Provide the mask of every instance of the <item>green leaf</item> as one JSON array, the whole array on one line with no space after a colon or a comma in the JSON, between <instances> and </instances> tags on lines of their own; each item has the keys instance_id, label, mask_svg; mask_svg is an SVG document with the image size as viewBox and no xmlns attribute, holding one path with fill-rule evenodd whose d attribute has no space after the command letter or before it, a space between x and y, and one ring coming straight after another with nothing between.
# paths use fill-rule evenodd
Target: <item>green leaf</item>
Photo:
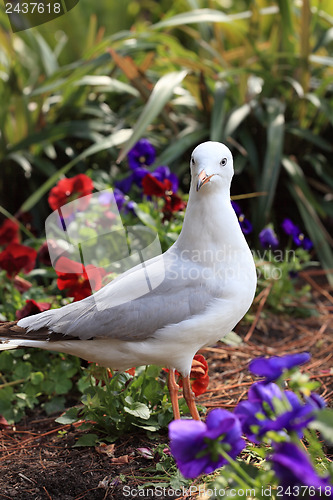
<instances>
[{"instance_id":1,"label":"green leaf","mask_svg":"<svg viewBox=\"0 0 333 500\"><path fill-rule=\"evenodd\" d=\"M62 377L64 378L60 378L55 382L54 389L57 395L58 394L67 394L70 390L72 387L72 383L70 379L66 378Z\"/></svg>"},{"instance_id":2,"label":"green leaf","mask_svg":"<svg viewBox=\"0 0 333 500\"><path fill-rule=\"evenodd\" d=\"M182 81L186 77L187 71L182 71L169 73L161 77L156 84L133 130L133 132L125 147L120 154L117 161L121 162L128 152L146 131L149 124L151 124L172 96L175 89Z\"/></svg>"},{"instance_id":3,"label":"green leaf","mask_svg":"<svg viewBox=\"0 0 333 500\"><path fill-rule=\"evenodd\" d=\"M333 410L330 408L325 408L316 413L316 419L309 424L310 427L320 432L323 438L328 445L333 445Z\"/></svg>"},{"instance_id":4,"label":"green leaf","mask_svg":"<svg viewBox=\"0 0 333 500\"><path fill-rule=\"evenodd\" d=\"M222 133L224 126L226 118L226 101L227 85L217 82L214 95L214 104L212 109L210 129L210 141L221 141L222 137Z\"/></svg>"},{"instance_id":5,"label":"green leaf","mask_svg":"<svg viewBox=\"0 0 333 500\"><path fill-rule=\"evenodd\" d=\"M231 113L225 126L224 134L223 134L225 138L227 138L232 135L249 114L251 110L251 108L250 104L246 103L236 109Z\"/></svg>"},{"instance_id":6,"label":"green leaf","mask_svg":"<svg viewBox=\"0 0 333 500\"><path fill-rule=\"evenodd\" d=\"M32 372L30 376L31 383L34 385L39 385L44 379L44 374L41 372Z\"/></svg>"},{"instance_id":7,"label":"green leaf","mask_svg":"<svg viewBox=\"0 0 333 500\"><path fill-rule=\"evenodd\" d=\"M220 340L227 345L235 347L239 346L243 341L241 337L234 332L232 331L230 332L222 338Z\"/></svg>"},{"instance_id":8,"label":"green leaf","mask_svg":"<svg viewBox=\"0 0 333 500\"><path fill-rule=\"evenodd\" d=\"M99 439L99 438L97 434L90 433L92 434L86 434L79 438L73 446L73 448L76 447L82 447L91 446L95 446Z\"/></svg>"},{"instance_id":9,"label":"green leaf","mask_svg":"<svg viewBox=\"0 0 333 500\"><path fill-rule=\"evenodd\" d=\"M150 411L148 407L144 404L140 402L133 402L130 407L126 406L124 406L124 411L127 413L139 418L141 418L145 420L148 420L150 416Z\"/></svg>"},{"instance_id":10,"label":"green leaf","mask_svg":"<svg viewBox=\"0 0 333 500\"><path fill-rule=\"evenodd\" d=\"M316 134L313 133L309 130L299 128L295 127L288 127L287 126L286 131L302 139L306 142L309 142L314 144L323 150L328 152L332 152L332 146L331 142L327 141L321 137Z\"/></svg>"},{"instance_id":11,"label":"green leaf","mask_svg":"<svg viewBox=\"0 0 333 500\"><path fill-rule=\"evenodd\" d=\"M62 411L63 411L65 404L65 397L61 396L57 396L59 397L54 397L49 401L46 402L42 405L47 415L51 415L57 412Z\"/></svg>"},{"instance_id":12,"label":"green leaf","mask_svg":"<svg viewBox=\"0 0 333 500\"><path fill-rule=\"evenodd\" d=\"M267 134L266 149L263 168L261 174L258 184L258 191L267 193L267 196L260 197L258 201L256 213L254 219L256 221L257 227L262 228L268 221L270 212L274 199L280 172L283 148L284 144L285 124L285 119L284 115L285 107L284 103L272 98L267 101Z\"/></svg>"},{"instance_id":13,"label":"green leaf","mask_svg":"<svg viewBox=\"0 0 333 500\"><path fill-rule=\"evenodd\" d=\"M95 86L99 87L95 91L111 92L120 93L127 93L137 97L140 95L136 89L130 85L105 75L85 75L73 85L77 86L81 86L86 85Z\"/></svg>"},{"instance_id":14,"label":"green leaf","mask_svg":"<svg viewBox=\"0 0 333 500\"><path fill-rule=\"evenodd\" d=\"M8 155L8 159L11 159L21 166L24 171L26 175L31 175L32 168L31 164L24 154L19 152L15 153L12 153Z\"/></svg>"},{"instance_id":15,"label":"green leaf","mask_svg":"<svg viewBox=\"0 0 333 500\"><path fill-rule=\"evenodd\" d=\"M78 416L79 408L73 407L72 407L59 417L56 419L54 420L58 423L63 424L70 424L78 421Z\"/></svg>"},{"instance_id":16,"label":"green leaf","mask_svg":"<svg viewBox=\"0 0 333 500\"><path fill-rule=\"evenodd\" d=\"M309 60L312 62L328 66L333 67L333 59L332 57L324 56L320 56L312 54L312 55L309 56Z\"/></svg>"},{"instance_id":17,"label":"green leaf","mask_svg":"<svg viewBox=\"0 0 333 500\"><path fill-rule=\"evenodd\" d=\"M157 423L153 425L148 425L142 424L135 422L133 422L132 425L141 429L145 430L149 432L157 432L159 429L160 431L161 426Z\"/></svg>"},{"instance_id":18,"label":"green leaf","mask_svg":"<svg viewBox=\"0 0 333 500\"><path fill-rule=\"evenodd\" d=\"M196 24L212 22L215 23L228 23L232 22L232 17L229 16L220 11L206 8L207 9L197 9L187 12L182 13L174 16L170 18L159 22L151 26L151 29L156 30L163 28L179 26L183 26L185 24Z\"/></svg>"},{"instance_id":19,"label":"green leaf","mask_svg":"<svg viewBox=\"0 0 333 500\"><path fill-rule=\"evenodd\" d=\"M45 69L46 74L49 76L53 74L58 68L58 63L55 56L50 47L45 40L41 35L41 34L35 31L34 36L38 46L39 50L39 55L41 59Z\"/></svg>"}]
</instances>

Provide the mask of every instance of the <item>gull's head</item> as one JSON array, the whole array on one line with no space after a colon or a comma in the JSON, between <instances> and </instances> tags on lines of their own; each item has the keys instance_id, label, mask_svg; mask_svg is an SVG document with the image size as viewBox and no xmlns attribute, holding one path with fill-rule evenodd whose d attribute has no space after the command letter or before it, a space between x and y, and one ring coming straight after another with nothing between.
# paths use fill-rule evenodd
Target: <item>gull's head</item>
<instances>
[{"instance_id":1,"label":"gull's head","mask_svg":"<svg viewBox=\"0 0 333 500\"><path fill-rule=\"evenodd\" d=\"M222 143L209 141L198 145L193 151L190 162L192 179L196 186L196 191L207 189L211 189L214 185L217 187L223 185L229 188L234 171L233 170L233 159L231 151Z\"/></svg>"}]
</instances>

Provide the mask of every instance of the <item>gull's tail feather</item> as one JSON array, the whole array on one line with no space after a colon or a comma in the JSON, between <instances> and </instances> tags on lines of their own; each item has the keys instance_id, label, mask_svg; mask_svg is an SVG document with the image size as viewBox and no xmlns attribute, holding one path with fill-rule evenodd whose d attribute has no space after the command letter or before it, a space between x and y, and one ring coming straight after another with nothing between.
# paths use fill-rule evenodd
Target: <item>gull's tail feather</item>
<instances>
[{"instance_id":1,"label":"gull's tail feather","mask_svg":"<svg viewBox=\"0 0 333 500\"><path fill-rule=\"evenodd\" d=\"M7 322L0 322L0 351L14 349L21 345L21 341L20 337L22 338L25 334L25 329L18 326L16 321L11 321Z\"/></svg>"},{"instance_id":2,"label":"gull's tail feather","mask_svg":"<svg viewBox=\"0 0 333 500\"><path fill-rule=\"evenodd\" d=\"M50 344L56 341L64 339L64 335L60 333L51 332L47 327L42 327L36 330L31 331L27 328L18 325L18 321L9 321L7 322L0 322L0 351L14 349L20 347L39 347L43 349L51 348ZM66 336L67 339L73 339L70 336Z\"/></svg>"}]
</instances>

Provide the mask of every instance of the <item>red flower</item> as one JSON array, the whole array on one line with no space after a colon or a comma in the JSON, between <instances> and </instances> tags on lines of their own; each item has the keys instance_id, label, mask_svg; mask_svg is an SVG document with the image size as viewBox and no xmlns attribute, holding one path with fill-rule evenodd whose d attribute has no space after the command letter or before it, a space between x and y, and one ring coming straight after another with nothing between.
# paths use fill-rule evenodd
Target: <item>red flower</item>
<instances>
[{"instance_id":1,"label":"red flower","mask_svg":"<svg viewBox=\"0 0 333 500\"><path fill-rule=\"evenodd\" d=\"M194 356L192 364L190 376L191 382L191 386L195 396L205 393L208 385L209 384L208 367L207 361L205 360L204 356L198 354ZM178 386L182 387L182 381L181 379Z\"/></svg>"},{"instance_id":2,"label":"red flower","mask_svg":"<svg viewBox=\"0 0 333 500\"><path fill-rule=\"evenodd\" d=\"M51 189L48 199L49 204L52 210L57 210L62 206L78 198L85 197L79 204L78 209L83 211L88 205L90 200L90 196L93 190L93 183L91 179L84 174L79 174L74 177L61 179L56 186Z\"/></svg>"},{"instance_id":3,"label":"red flower","mask_svg":"<svg viewBox=\"0 0 333 500\"><path fill-rule=\"evenodd\" d=\"M58 276L57 283L58 288L61 290L68 289L68 295L74 297L75 302L91 295L92 290L96 291L101 288L103 279L106 275L106 271L102 268L98 268L91 264L84 266L77 262L71 260L66 257L60 257L56 263L56 267L61 268L61 271L56 270Z\"/></svg>"},{"instance_id":4,"label":"red flower","mask_svg":"<svg viewBox=\"0 0 333 500\"><path fill-rule=\"evenodd\" d=\"M0 245L7 245L11 243L18 243L19 241L19 225L15 222L10 219L6 219L2 224L0 227Z\"/></svg>"},{"instance_id":5,"label":"red flower","mask_svg":"<svg viewBox=\"0 0 333 500\"><path fill-rule=\"evenodd\" d=\"M49 267L52 265L49 252L48 243L46 242L44 242L41 246L38 251L38 256L39 262Z\"/></svg>"},{"instance_id":6,"label":"red flower","mask_svg":"<svg viewBox=\"0 0 333 500\"><path fill-rule=\"evenodd\" d=\"M164 214L170 214L177 211L181 210L185 208L185 203L177 194L173 193L172 188L172 184L170 180L166 178L161 182L152 175L148 173L142 180L142 184L143 190L145 195L150 196L155 196L164 198L165 204L163 210Z\"/></svg>"},{"instance_id":7,"label":"red flower","mask_svg":"<svg viewBox=\"0 0 333 500\"><path fill-rule=\"evenodd\" d=\"M26 300L26 305L21 309L17 311L16 312L16 316L17 320L19 320L25 317L40 313L46 310L50 310L51 304L46 302L37 302L32 299L28 299L30 300Z\"/></svg>"},{"instance_id":8,"label":"red flower","mask_svg":"<svg viewBox=\"0 0 333 500\"><path fill-rule=\"evenodd\" d=\"M209 382L208 369L208 365L203 355L197 354L193 358L190 376L192 390L196 396L205 393ZM181 379L178 383L181 388L184 385ZM177 377L181 377L179 373L176 369L175 374ZM168 372L168 369L163 369Z\"/></svg>"},{"instance_id":9,"label":"red flower","mask_svg":"<svg viewBox=\"0 0 333 500\"><path fill-rule=\"evenodd\" d=\"M8 278L15 276L18 272L22 270L26 273L28 273L34 268L37 255L37 251L30 247L16 243L10 243L0 254L0 268L6 270Z\"/></svg>"}]
</instances>

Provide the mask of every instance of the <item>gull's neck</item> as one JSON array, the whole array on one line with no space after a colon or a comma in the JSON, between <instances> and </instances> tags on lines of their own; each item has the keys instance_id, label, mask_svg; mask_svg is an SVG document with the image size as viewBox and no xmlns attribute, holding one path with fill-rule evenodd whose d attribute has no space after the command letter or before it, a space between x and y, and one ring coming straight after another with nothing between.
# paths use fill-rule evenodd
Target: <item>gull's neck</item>
<instances>
[{"instance_id":1,"label":"gull's neck","mask_svg":"<svg viewBox=\"0 0 333 500\"><path fill-rule=\"evenodd\" d=\"M178 250L191 249L203 250L208 249L220 249L222 246L234 249L248 248L246 241L242 232L236 215L231 205L229 188L221 189L217 189L213 186L203 186L204 192L196 192L195 188L192 184L182 230L176 244Z\"/></svg>"}]
</instances>

